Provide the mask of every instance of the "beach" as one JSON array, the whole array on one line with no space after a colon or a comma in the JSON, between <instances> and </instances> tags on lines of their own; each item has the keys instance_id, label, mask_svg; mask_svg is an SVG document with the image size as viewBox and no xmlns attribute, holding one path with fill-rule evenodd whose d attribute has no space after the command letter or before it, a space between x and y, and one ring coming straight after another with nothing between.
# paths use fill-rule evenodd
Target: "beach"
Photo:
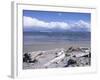
<instances>
[{"instance_id":1,"label":"beach","mask_svg":"<svg viewBox=\"0 0 100 80\"><path fill-rule=\"evenodd\" d=\"M91 51L91 44L90 37L90 33L86 32L88 33L78 32L74 32L70 33L72 32L64 33L66 32L61 33L51 32L53 33L49 32L51 33L45 32L38 32L34 33L24 33L23 42L24 40L23 45L23 56L24 54L23 59L24 57L23 65L23 69L37 69L46 68L44 69L49 68L56 68L73 67L90 66L91 59L90 55ZM87 52L85 52L86 50L82 50L81 48L85 49L86 48L87 50ZM69 51L71 47L71 51L69 53L68 49ZM71 56L66 56L66 55L70 55ZM60 54L62 55L57 55Z\"/></svg>"},{"instance_id":2,"label":"beach","mask_svg":"<svg viewBox=\"0 0 100 80\"><path fill-rule=\"evenodd\" d=\"M31 63L23 63L23 69L26 69L24 70L29 69L39 69L46 68L44 69L49 68L64 68L65 65L66 67L66 60L68 63L69 58L70 59L77 61L77 64L71 65L68 67L79 67L90 66L91 58L89 57L79 57L75 58L70 56L71 57L66 57L62 58L64 59L64 61L59 63L60 64L56 64L55 62L51 64L47 67L43 66L46 64L48 64L48 62L52 61L52 59L56 57L55 53L56 53L63 49L66 51L71 47L75 48L84 47L89 49L90 52L90 43L85 41L86 42L81 43L83 42L76 42L78 43L72 42L74 43L70 42L71 43L67 42L69 43L62 42L64 43L60 42L62 43L58 42L60 43L35 43L30 45L24 46L24 54L27 53L31 54L33 56L36 54L41 53L39 52L43 52L42 56L37 59L39 62L35 63L37 64ZM73 52L73 54L78 53L76 54L82 55L77 51L75 52ZM35 58L31 58L33 59Z\"/></svg>"},{"instance_id":3,"label":"beach","mask_svg":"<svg viewBox=\"0 0 100 80\"><path fill-rule=\"evenodd\" d=\"M24 45L24 50L23 48L24 52L31 52L41 50L41 51L54 49L59 48L63 48L67 49L72 46L75 47L86 47L90 48L90 46L91 46L89 41L83 41L73 42L75 41L71 42L70 41L68 42L35 42L29 45Z\"/></svg>"},{"instance_id":4,"label":"beach","mask_svg":"<svg viewBox=\"0 0 100 80\"><path fill-rule=\"evenodd\" d=\"M23 30L23 68L24 70L31 69L40 69L55 68L59 68L76 67L80 67L91 66L91 14L89 13L84 13L68 12L42 11L23 10L23 23L24 21Z\"/></svg>"}]
</instances>

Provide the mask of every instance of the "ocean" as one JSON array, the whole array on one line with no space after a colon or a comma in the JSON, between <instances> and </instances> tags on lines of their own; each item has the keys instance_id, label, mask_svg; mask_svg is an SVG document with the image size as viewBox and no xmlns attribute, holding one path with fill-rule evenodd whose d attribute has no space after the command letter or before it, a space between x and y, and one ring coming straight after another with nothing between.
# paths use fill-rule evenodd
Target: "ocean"
<instances>
[{"instance_id":1,"label":"ocean","mask_svg":"<svg viewBox=\"0 0 100 80\"><path fill-rule=\"evenodd\" d=\"M31 42L65 42L78 41L90 41L91 39L91 33L89 32L25 32L24 31L23 36L24 45L29 45L33 43Z\"/></svg>"}]
</instances>

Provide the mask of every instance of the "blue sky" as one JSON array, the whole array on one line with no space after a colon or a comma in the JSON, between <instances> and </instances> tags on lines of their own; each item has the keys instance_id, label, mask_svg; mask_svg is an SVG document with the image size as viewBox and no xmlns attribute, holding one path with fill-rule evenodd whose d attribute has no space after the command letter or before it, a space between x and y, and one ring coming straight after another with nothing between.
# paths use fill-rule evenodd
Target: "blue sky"
<instances>
[{"instance_id":1,"label":"blue sky","mask_svg":"<svg viewBox=\"0 0 100 80\"><path fill-rule=\"evenodd\" d=\"M83 13L67 12L59 12L43 11L35 11L27 10L23 10L23 14L24 24L23 22L24 26L24 30L33 30L37 28L37 29L41 30L45 29L43 30L53 30L51 29L58 30L64 30L79 31L90 31L91 15L90 13Z\"/></svg>"}]
</instances>

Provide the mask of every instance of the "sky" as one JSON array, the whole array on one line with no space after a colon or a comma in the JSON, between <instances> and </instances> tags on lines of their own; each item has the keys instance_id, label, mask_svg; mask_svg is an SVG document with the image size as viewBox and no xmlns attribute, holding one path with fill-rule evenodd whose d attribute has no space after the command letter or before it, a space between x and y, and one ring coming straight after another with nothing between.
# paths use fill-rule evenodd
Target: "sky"
<instances>
[{"instance_id":1,"label":"sky","mask_svg":"<svg viewBox=\"0 0 100 80\"><path fill-rule=\"evenodd\" d=\"M67 12L60 12L44 11L39 11L27 10L23 10L23 23L24 31L90 31L91 18L91 14L89 13L83 13Z\"/></svg>"}]
</instances>

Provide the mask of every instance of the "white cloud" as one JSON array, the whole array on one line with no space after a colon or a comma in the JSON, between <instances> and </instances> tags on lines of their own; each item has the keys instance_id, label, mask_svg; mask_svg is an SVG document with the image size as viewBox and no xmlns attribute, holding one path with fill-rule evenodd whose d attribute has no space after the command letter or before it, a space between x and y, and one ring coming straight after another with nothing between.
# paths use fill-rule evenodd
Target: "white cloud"
<instances>
[{"instance_id":1,"label":"white cloud","mask_svg":"<svg viewBox=\"0 0 100 80\"><path fill-rule=\"evenodd\" d=\"M43 21L41 21L35 18L28 17L24 16L24 26L27 27L32 27L36 26L41 27L45 27L49 24Z\"/></svg>"},{"instance_id":2,"label":"white cloud","mask_svg":"<svg viewBox=\"0 0 100 80\"><path fill-rule=\"evenodd\" d=\"M38 27L51 28L57 28L66 29L70 28L68 24L64 22L47 22L34 18L24 16L24 27Z\"/></svg>"},{"instance_id":3,"label":"white cloud","mask_svg":"<svg viewBox=\"0 0 100 80\"><path fill-rule=\"evenodd\" d=\"M84 29L88 31L90 30L90 24L82 20L80 20L76 22L69 23L65 22L48 22L40 20L35 18L24 16L24 27L29 27L29 28L33 27L34 28L35 27L48 28L50 29L57 28L69 30L76 29L76 30L80 29Z\"/></svg>"},{"instance_id":4,"label":"white cloud","mask_svg":"<svg viewBox=\"0 0 100 80\"><path fill-rule=\"evenodd\" d=\"M75 29L78 30L83 29L87 31L90 31L90 24L82 20L78 20L80 21L75 22L71 24L70 23L71 29Z\"/></svg>"}]
</instances>

